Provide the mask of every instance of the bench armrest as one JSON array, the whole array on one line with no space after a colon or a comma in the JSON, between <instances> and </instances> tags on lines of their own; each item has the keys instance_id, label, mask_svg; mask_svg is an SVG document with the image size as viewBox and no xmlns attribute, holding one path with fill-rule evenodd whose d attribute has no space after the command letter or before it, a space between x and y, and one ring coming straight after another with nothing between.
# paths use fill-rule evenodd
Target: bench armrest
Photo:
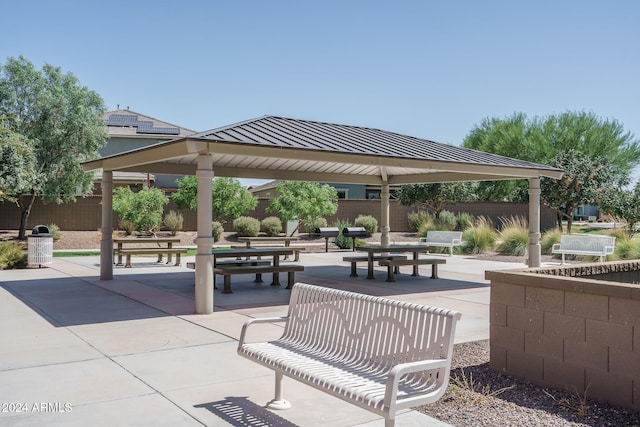
<instances>
[{"instance_id":1,"label":"bench armrest","mask_svg":"<svg viewBox=\"0 0 640 427\"><path fill-rule=\"evenodd\" d=\"M254 324L265 323L271 323L284 322L288 321L288 316L283 316L279 317L273 317L259 318L249 319L243 324L240 337L239 339L238 348L242 347L243 344L244 346L246 333L249 327Z\"/></svg>"},{"instance_id":2,"label":"bench armrest","mask_svg":"<svg viewBox=\"0 0 640 427\"><path fill-rule=\"evenodd\" d=\"M447 359L433 359L429 360L417 361L398 364L391 369L388 376L386 386L384 402L385 406L390 408L390 412L395 411L399 382L404 375L426 370L442 368L449 370L450 368L451 361ZM434 394L437 399L445 390L444 388L441 390L436 389L429 392ZM406 401L410 402L412 398L407 398ZM421 396L417 398L422 398L425 396Z\"/></svg>"},{"instance_id":3,"label":"bench armrest","mask_svg":"<svg viewBox=\"0 0 640 427\"><path fill-rule=\"evenodd\" d=\"M560 243L554 243L552 246L552 251L555 251L560 249L561 245Z\"/></svg>"},{"instance_id":4,"label":"bench armrest","mask_svg":"<svg viewBox=\"0 0 640 427\"><path fill-rule=\"evenodd\" d=\"M462 244L462 240L460 239L455 238L451 240L453 241L451 242L453 246L457 246Z\"/></svg>"}]
</instances>

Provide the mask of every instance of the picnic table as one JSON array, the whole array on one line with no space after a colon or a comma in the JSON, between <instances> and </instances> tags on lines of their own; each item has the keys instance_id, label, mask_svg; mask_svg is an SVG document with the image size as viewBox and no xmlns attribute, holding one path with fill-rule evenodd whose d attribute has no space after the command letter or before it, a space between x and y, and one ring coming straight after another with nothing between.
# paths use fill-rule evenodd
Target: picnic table
<instances>
[{"instance_id":1,"label":"picnic table","mask_svg":"<svg viewBox=\"0 0 640 427\"><path fill-rule=\"evenodd\" d=\"M245 243L246 248L259 247L258 245L262 244L262 245L266 244L272 247L273 243L282 242L286 248L291 247L291 242L299 240L299 236L257 236L255 237L239 237L236 239L240 242ZM294 260L299 261L299 249L295 251L295 256ZM289 256L285 256L285 260L286 258Z\"/></svg>"},{"instance_id":2,"label":"picnic table","mask_svg":"<svg viewBox=\"0 0 640 427\"><path fill-rule=\"evenodd\" d=\"M404 260L400 259L390 260L384 263L389 267L388 281L392 281L392 274L391 270L394 265L413 265L413 276L418 276L418 269L420 264L428 264L432 265L432 278L437 278L437 264L445 263L444 259L419 259L419 253L423 253L428 252L429 246L417 244L419 245L379 245L357 246L355 250L367 252L367 262L368 270L367 279L374 279L374 262L375 254L392 253L413 253L412 260Z\"/></svg>"},{"instance_id":3,"label":"picnic table","mask_svg":"<svg viewBox=\"0 0 640 427\"><path fill-rule=\"evenodd\" d=\"M172 259L172 248L173 243L180 243L180 238L114 238L113 242L116 247L114 250L114 255L117 255L117 260L116 265L122 265L122 260L124 245L128 245L137 244L136 249L151 249L150 254L158 254L158 262L162 261L163 254L157 250L164 248L168 249L167 254L167 263L170 263ZM156 246L150 247L151 242L157 244ZM145 246L139 246L141 245L147 245Z\"/></svg>"}]
</instances>

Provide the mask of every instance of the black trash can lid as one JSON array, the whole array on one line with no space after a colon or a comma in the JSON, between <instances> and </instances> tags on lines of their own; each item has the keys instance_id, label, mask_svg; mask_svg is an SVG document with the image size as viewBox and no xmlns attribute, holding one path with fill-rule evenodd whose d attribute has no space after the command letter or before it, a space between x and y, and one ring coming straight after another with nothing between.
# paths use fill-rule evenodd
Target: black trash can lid
<instances>
[{"instance_id":1,"label":"black trash can lid","mask_svg":"<svg viewBox=\"0 0 640 427\"><path fill-rule=\"evenodd\" d=\"M48 227L45 225L36 225L32 230L32 235L35 236L46 236L50 235L50 231Z\"/></svg>"}]
</instances>

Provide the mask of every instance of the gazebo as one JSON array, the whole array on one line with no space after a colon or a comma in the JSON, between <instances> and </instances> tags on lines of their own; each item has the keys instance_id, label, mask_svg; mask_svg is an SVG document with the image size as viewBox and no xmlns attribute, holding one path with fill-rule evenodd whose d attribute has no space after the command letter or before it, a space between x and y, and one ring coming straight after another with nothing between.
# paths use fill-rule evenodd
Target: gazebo
<instances>
[{"instance_id":1,"label":"gazebo","mask_svg":"<svg viewBox=\"0 0 640 427\"><path fill-rule=\"evenodd\" d=\"M516 179L529 179L529 267L540 266L540 177L560 178L563 170L378 129L272 116L264 116L142 148L83 163L84 171L102 170L102 212L100 278L107 281L113 279L113 213L112 209L113 171L185 175L195 175L198 181L197 246L195 277L195 312L201 314L213 313L213 277L211 193L213 176L268 179L297 180L381 185L381 244L389 244L389 186L420 183Z\"/></svg>"}]
</instances>

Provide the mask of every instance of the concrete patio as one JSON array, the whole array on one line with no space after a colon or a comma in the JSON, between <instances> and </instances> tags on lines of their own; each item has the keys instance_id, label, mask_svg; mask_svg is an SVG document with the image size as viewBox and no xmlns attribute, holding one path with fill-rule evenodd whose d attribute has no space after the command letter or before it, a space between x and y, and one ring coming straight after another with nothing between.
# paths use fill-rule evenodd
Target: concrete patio
<instances>
[{"instance_id":1,"label":"concrete patio","mask_svg":"<svg viewBox=\"0 0 640 427\"><path fill-rule=\"evenodd\" d=\"M194 270L155 263L153 258L134 258L132 268L115 267L114 280L100 281L99 257L54 258L53 266L0 272L0 318L2 334L0 353L0 424L15 426L61 425L202 426L384 426L384 420L371 413L292 380L284 379L284 396L293 403L291 409L279 412L269 411L263 407L273 397L274 373L235 354L242 323L249 318L286 314L289 293L288 289L271 287L267 275L263 284L257 285L249 275L233 276L231 294L214 293L214 314L194 315ZM469 256L444 256L448 263L439 267L440 279L430 279L430 267L421 267L422 278L409 277L410 267L404 267L394 283L385 283L386 269L377 267L375 280L366 280L366 265L358 270L360 278L349 278L349 264L341 261L346 252L301 253L305 271L296 276L296 281L310 283L458 310L464 314L457 328L456 343L489 338L489 285L484 279L484 271L526 267L519 263L481 261ZM396 426L446 425L415 411L408 411L398 417ZM260 328L253 340L264 340L278 337L282 326L269 324Z\"/></svg>"}]
</instances>

